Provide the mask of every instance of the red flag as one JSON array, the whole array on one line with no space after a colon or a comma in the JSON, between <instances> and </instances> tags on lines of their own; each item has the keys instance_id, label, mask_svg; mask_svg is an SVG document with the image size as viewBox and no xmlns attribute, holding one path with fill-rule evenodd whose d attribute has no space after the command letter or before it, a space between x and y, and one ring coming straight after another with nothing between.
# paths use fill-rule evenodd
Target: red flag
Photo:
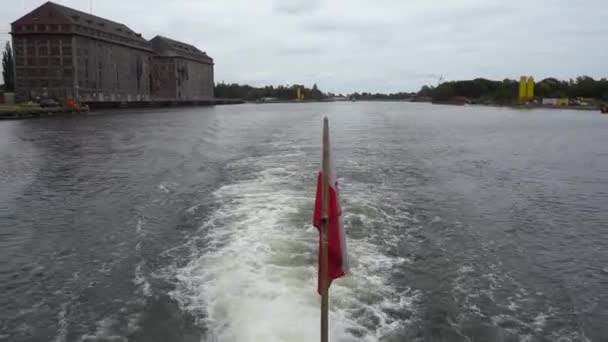
<instances>
[{"instance_id":1,"label":"red flag","mask_svg":"<svg viewBox=\"0 0 608 342\"><path fill-rule=\"evenodd\" d=\"M328 289L333 280L342 277L348 272L346 242L341 217L341 210L339 202L339 195L336 168L330 143L329 148L329 177L328 181L329 187L329 194L327 210L328 220ZM321 231L322 227L322 180L323 178L322 171L319 171L317 182L317 186L315 204L313 218L313 224L319 231L319 272L318 277L319 281L318 288L320 294L320 281L322 237Z\"/></svg>"}]
</instances>

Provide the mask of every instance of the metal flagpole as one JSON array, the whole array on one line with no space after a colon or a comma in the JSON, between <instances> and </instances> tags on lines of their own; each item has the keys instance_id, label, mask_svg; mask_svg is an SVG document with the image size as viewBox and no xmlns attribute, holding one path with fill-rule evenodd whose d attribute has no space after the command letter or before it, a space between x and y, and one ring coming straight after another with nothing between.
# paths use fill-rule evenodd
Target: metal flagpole
<instances>
[{"instance_id":1,"label":"metal flagpole","mask_svg":"<svg viewBox=\"0 0 608 342\"><path fill-rule=\"evenodd\" d=\"M320 255L321 259L320 279L321 301L321 342L328 342L328 210L329 188L329 135L328 120L325 116L323 124L323 145L322 168L322 218L321 251Z\"/></svg>"}]
</instances>

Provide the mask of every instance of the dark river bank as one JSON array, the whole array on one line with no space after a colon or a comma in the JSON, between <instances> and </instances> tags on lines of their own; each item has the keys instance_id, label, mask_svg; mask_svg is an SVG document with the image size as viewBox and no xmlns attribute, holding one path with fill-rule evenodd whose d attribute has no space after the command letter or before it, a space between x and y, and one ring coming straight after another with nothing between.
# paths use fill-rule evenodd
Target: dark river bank
<instances>
[{"instance_id":1,"label":"dark river bank","mask_svg":"<svg viewBox=\"0 0 608 342\"><path fill-rule=\"evenodd\" d=\"M329 116L340 184L353 275L335 282L331 288L330 338L335 341L608 341L608 117L591 112L435 106L426 103L347 103L279 104L96 113L88 116L0 122L0 341L317 341L319 316L316 288L316 232L310 224L316 173L319 163L322 115Z\"/></svg>"}]
</instances>

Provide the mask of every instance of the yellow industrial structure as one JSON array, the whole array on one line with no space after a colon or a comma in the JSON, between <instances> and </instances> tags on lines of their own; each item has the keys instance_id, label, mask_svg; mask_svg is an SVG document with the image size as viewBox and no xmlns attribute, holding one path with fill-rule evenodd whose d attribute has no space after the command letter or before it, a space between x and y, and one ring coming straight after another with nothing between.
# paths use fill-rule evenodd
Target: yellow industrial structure
<instances>
[{"instance_id":1,"label":"yellow industrial structure","mask_svg":"<svg viewBox=\"0 0 608 342\"><path fill-rule=\"evenodd\" d=\"M519 94L519 101L520 103L524 103L534 98L534 92L535 84L534 79L531 75L530 77L523 76L520 77Z\"/></svg>"},{"instance_id":2,"label":"yellow industrial structure","mask_svg":"<svg viewBox=\"0 0 608 342\"><path fill-rule=\"evenodd\" d=\"M527 83L526 96L528 100L530 100L534 98L534 92L535 84L534 79L531 75L528 79Z\"/></svg>"},{"instance_id":3,"label":"yellow industrial structure","mask_svg":"<svg viewBox=\"0 0 608 342\"><path fill-rule=\"evenodd\" d=\"M298 87L297 90L297 100L304 100L304 95L302 91L302 88Z\"/></svg>"},{"instance_id":4,"label":"yellow industrial structure","mask_svg":"<svg viewBox=\"0 0 608 342\"><path fill-rule=\"evenodd\" d=\"M520 78L519 93L519 99L520 103L523 103L525 101L527 93L526 91L527 87L527 79L525 76L521 76Z\"/></svg>"}]
</instances>

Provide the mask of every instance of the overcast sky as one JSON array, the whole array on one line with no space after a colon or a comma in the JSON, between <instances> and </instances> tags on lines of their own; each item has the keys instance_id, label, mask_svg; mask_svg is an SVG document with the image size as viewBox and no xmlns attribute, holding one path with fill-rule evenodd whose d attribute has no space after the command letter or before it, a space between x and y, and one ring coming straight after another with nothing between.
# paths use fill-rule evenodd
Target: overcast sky
<instances>
[{"instance_id":1,"label":"overcast sky","mask_svg":"<svg viewBox=\"0 0 608 342\"><path fill-rule=\"evenodd\" d=\"M436 84L439 74L450 80L483 77L493 79L516 78L523 74L532 75L538 79L550 76L567 79L585 74L598 78L608 75L608 0L556 0L552 1L510 0L239 0L94 0L93 14L123 23L150 39L159 34L194 44L214 58L216 81L247 83L254 85L303 83L309 85L316 83L323 91L346 92L362 91L381 92L416 91L424 84ZM8 40L9 23L46 1L34 0L3 0L0 22L5 24L0 40ZM55 0L60 3L86 12L90 11L90 0Z\"/></svg>"}]
</instances>

